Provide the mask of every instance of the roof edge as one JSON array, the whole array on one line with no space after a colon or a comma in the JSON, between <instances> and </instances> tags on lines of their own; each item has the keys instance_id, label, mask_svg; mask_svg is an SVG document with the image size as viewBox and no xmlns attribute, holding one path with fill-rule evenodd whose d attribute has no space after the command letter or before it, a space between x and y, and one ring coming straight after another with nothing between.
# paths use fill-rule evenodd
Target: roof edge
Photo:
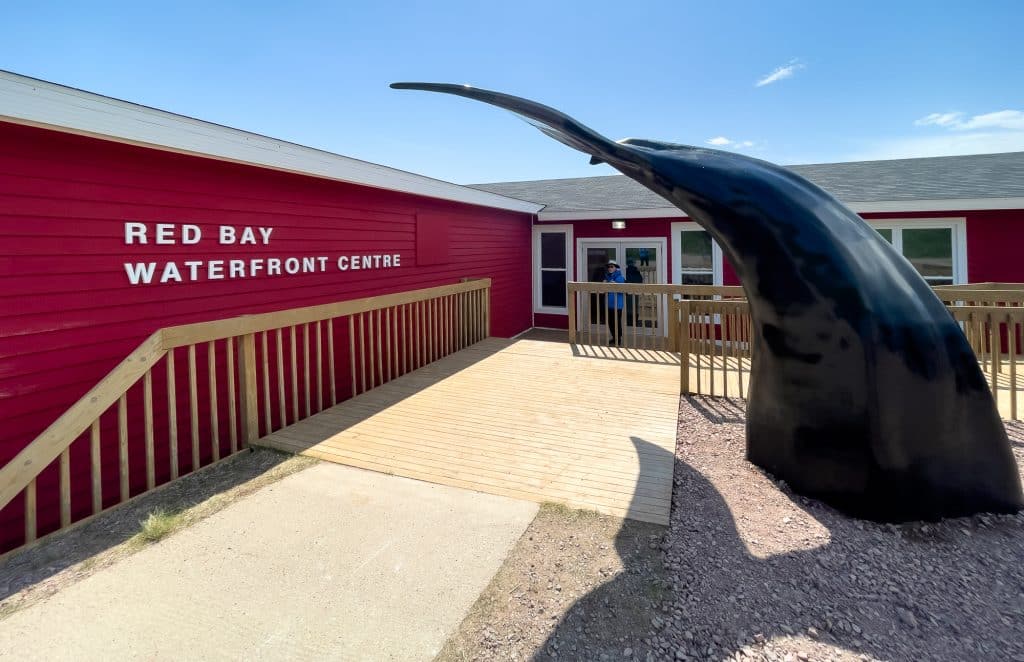
<instances>
[{"instance_id":1,"label":"roof edge","mask_svg":"<svg viewBox=\"0 0 1024 662\"><path fill-rule=\"evenodd\" d=\"M0 70L0 121L71 133L145 147L282 171L473 205L534 214L542 209L543 205L451 183L209 122L5 71Z\"/></svg>"},{"instance_id":2,"label":"roof edge","mask_svg":"<svg viewBox=\"0 0 1024 662\"><path fill-rule=\"evenodd\" d=\"M844 204L856 213L895 212L923 212L974 211L1012 209L1024 209L1024 197L1004 197L998 198L940 199L892 201L850 202ZM597 220L659 218L684 218L689 216L676 207L660 207L657 208L578 211L542 211L538 213L538 220L542 222L547 221Z\"/></svg>"}]
</instances>

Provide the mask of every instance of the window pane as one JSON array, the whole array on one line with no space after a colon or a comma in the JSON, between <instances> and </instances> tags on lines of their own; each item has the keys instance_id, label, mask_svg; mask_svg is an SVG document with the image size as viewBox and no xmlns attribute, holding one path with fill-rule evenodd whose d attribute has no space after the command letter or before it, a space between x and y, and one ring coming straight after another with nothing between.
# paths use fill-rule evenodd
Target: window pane
<instances>
[{"instance_id":1,"label":"window pane","mask_svg":"<svg viewBox=\"0 0 1024 662\"><path fill-rule=\"evenodd\" d=\"M953 266L952 253L952 231L949 227L938 229L902 229L903 253L923 276L929 276L951 278Z\"/></svg>"},{"instance_id":2,"label":"window pane","mask_svg":"<svg viewBox=\"0 0 1024 662\"><path fill-rule=\"evenodd\" d=\"M566 268L566 252L565 247L566 237L565 233L560 232L556 233L541 233L541 268L558 268L562 269Z\"/></svg>"},{"instance_id":3,"label":"window pane","mask_svg":"<svg viewBox=\"0 0 1024 662\"><path fill-rule=\"evenodd\" d=\"M681 269L712 269L712 241L710 235L705 231L681 231Z\"/></svg>"},{"instance_id":4,"label":"window pane","mask_svg":"<svg viewBox=\"0 0 1024 662\"><path fill-rule=\"evenodd\" d=\"M683 285L713 285L713 273L688 273L684 272L681 279Z\"/></svg>"},{"instance_id":5,"label":"window pane","mask_svg":"<svg viewBox=\"0 0 1024 662\"><path fill-rule=\"evenodd\" d=\"M562 308L566 307L566 271L544 271L541 273L542 283L542 297L541 306L548 307Z\"/></svg>"},{"instance_id":6,"label":"window pane","mask_svg":"<svg viewBox=\"0 0 1024 662\"><path fill-rule=\"evenodd\" d=\"M879 234L884 238L891 244L893 241L893 231L890 227L885 229L876 229Z\"/></svg>"},{"instance_id":7,"label":"window pane","mask_svg":"<svg viewBox=\"0 0 1024 662\"><path fill-rule=\"evenodd\" d=\"M617 260L616 251L616 247L606 246L601 247L587 247L587 270L590 282L600 282L604 281L606 273L606 265L611 260Z\"/></svg>"}]
</instances>

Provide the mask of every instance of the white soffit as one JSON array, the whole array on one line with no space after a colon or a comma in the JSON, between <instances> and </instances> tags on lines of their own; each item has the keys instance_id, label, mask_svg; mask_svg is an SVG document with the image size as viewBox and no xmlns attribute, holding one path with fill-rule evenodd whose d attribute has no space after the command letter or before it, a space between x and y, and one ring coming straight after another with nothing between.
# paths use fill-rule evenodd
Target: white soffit
<instances>
[{"instance_id":1,"label":"white soffit","mask_svg":"<svg viewBox=\"0 0 1024 662\"><path fill-rule=\"evenodd\" d=\"M422 176L263 136L39 80L0 70L0 120L111 140L131 144L325 178L355 184L475 205L534 214L544 206Z\"/></svg>"}]
</instances>

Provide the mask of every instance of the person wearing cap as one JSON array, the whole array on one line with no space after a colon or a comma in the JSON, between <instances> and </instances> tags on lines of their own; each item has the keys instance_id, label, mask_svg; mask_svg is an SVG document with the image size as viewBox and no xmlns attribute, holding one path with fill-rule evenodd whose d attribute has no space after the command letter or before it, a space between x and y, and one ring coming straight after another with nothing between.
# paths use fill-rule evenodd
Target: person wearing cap
<instances>
[{"instance_id":1,"label":"person wearing cap","mask_svg":"<svg viewBox=\"0 0 1024 662\"><path fill-rule=\"evenodd\" d=\"M625 301L625 293L617 292L608 292L607 297L607 322L609 330L609 345L622 345L623 310ZM605 282L614 283L626 283L619 265L615 260L607 262L607 271L605 275Z\"/></svg>"}]
</instances>

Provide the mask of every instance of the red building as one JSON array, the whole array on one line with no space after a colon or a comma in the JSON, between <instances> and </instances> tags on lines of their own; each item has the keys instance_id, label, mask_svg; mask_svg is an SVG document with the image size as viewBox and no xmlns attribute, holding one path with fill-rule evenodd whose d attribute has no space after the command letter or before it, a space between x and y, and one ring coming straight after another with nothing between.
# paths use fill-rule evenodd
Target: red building
<instances>
[{"instance_id":1,"label":"red building","mask_svg":"<svg viewBox=\"0 0 1024 662\"><path fill-rule=\"evenodd\" d=\"M566 328L566 281L591 279L613 257L646 282L736 284L735 278L711 238L676 209L624 176L461 186L0 71L0 421L0 466L4 465L90 389L152 332L164 327L405 291L480 277L492 278L491 334L509 338L533 326ZM792 167L861 212L934 283L1024 280L1024 153ZM16 499L0 512L0 551L21 544L23 503ZM88 510L87 477L73 474L75 519ZM39 501L40 532L54 527L56 503ZM40 477L39 492L52 491L57 479L50 469Z\"/></svg>"},{"instance_id":2,"label":"red building","mask_svg":"<svg viewBox=\"0 0 1024 662\"><path fill-rule=\"evenodd\" d=\"M532 326L530 282L522 267L531 260L531 224L540 206L12 74L0 73L0 378L0 466L7 463L154 331L167 326L305 306L458 282L462 278L493 278L492 333L510 337ZM21 543L23 503L18 499L0 512L0 551ZM74 509L88 508L88 475L71 475ZM56 518L55 505L40 500L41 532ZM57 479L50 470L41 479L39 493L53 489ZM88 468L88 458L71 466Z\"/></svg>"}]
</instances>

